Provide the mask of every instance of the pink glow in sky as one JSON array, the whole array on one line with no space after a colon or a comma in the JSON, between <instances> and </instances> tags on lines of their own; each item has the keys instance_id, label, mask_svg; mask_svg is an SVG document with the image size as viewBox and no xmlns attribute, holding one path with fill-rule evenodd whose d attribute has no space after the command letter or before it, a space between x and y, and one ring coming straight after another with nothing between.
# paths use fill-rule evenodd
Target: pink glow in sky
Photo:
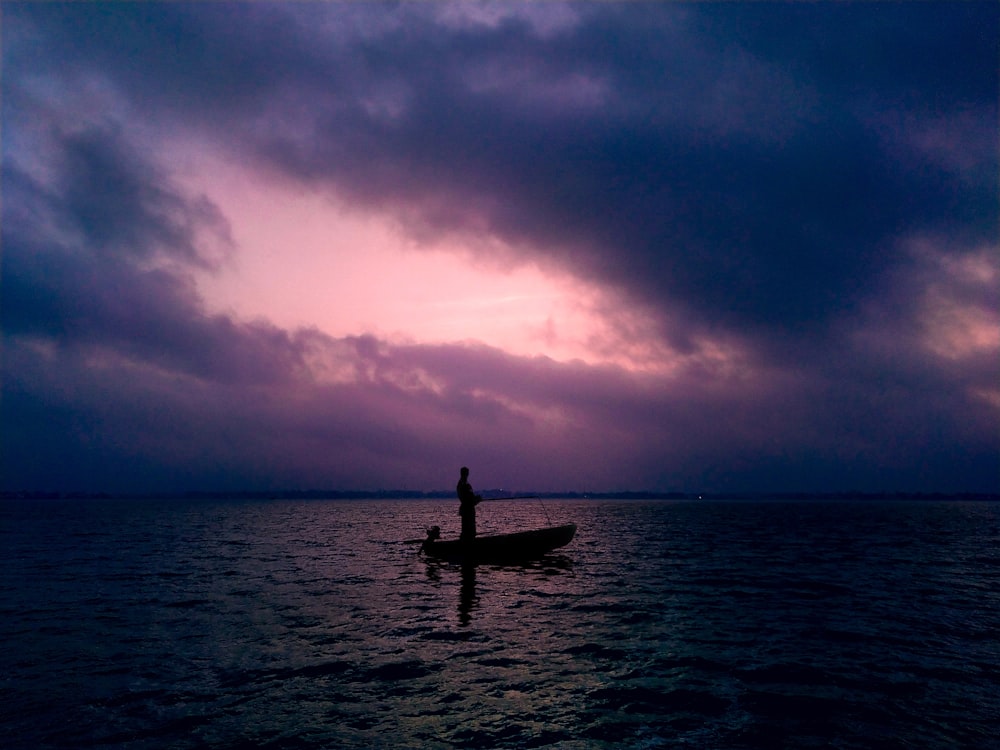
<instances>
[{"instance_id":1,"label":"pink glow in sky","mask_svg":"<svg viewBox=\"0 0 1000 750\"><path fill-rule=\"evenodd\" d=\"M930 261L937 277L925 287L923 322L925 334L925 346L936 355L951 360L958 360L978 356L997 357L1000 353L1000 312L995 306L991 292L1000 276L1000 246L987 247L955 260L922 244L923 253ZM996 402L1000 393L1000 383L989 400Z\"/></svg>"},{"instance_id":2,"label":"pink glow in sky","mask_svg":"<svg viewBox=\"0 0 1000 750\"><path fill-rule=\"evenodd\" d=\"M485 483L538 490L997 490L1000 349L997 133L999 10L995 3L95 3L5 3L2 28L2 337L3 480L11 489L441 488L464 462Z\"/></svg>"},{"instance_id":3,"label":"pink glow in sky","mask_svg":"<svg viewBox=\"0 0 1000 750\"><path fill-rule=\"evenodd\" d=\"M228 222L237 251L216 269L198 275L198 286L210 311L231 313L244 320L262 318L284 328L314 327L334 337L368 334L391 340L431 343L476 342L524 356L546 356L561 361L577 359L592 363L611 362L632 368L649 364L650 356L636 358L622 347L609 345L614 335L604 314L620 317L630 314L592 284L538 265L510 260L512 256L496 238L479 241L478 253L463 245L462 237L429 242L408 238L402 225L388 217L348 210L327 194L299 189L205 155L186 157L185 180L188 190L205 195L220 208ZM652 339L631 343L632 353L655 345ZM485 241L495 248L493 259L481 250Z\"/></svg>"}]
</instances>

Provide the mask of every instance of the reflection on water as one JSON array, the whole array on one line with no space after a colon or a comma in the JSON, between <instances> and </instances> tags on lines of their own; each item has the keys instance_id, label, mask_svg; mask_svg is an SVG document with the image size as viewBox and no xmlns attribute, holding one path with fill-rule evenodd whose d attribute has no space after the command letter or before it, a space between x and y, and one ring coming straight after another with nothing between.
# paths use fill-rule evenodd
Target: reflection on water
<instances>
[{"instance_id":1,"label":"reflection on water","mask_svg":"<svg viewBox=\"0 0 1000 750\"><path fill-rule=\"evenodd\" d=\"M471 614L478 604L478 599L476 595L476 564L463 564L461 570L461 580L459 604L458 608L460 625L464 627L469 625L471 621Z\"/></svg>"},{"instance_id":2,"label":"reflection on water","mask_svg":"<svg viewBox=\"0 0 1000 750\"><path fill-rule=\"evenodd\" d=\"M458 623L462 627L468 627L473 621L473 613L480 608L480 596L477 590L477 570L485 569L487 577L491 571L497 575L508 574L547 578L571 572L573 565L571 556L563 555L548 555L541 559L520 564L490 565L471 563L453 563L432 559L426 559L426 576L429 581L439 584L443 582L443 571L459 571Z\"/></svg>"},{"instance_id":3,"label":"reflection on water","mask_svg":"<svg viewBox=\"0 0 1000 750\"><path fill-rule=\"evenodd\" d=\"M0 505L0 644L0 670L6 690L0 712L0 734L27 748L129 747L133 750L257 747L294 748L513 748L798 747L994 747L1000 676L1000 503L664 503L573 501L547 503L553 523L577 522L580 533L561 553L522 566L469 566L427 561L403 541L443 516L441 502L179 502ZM529 505L489 506L496 533L546 524Z\"/></svg>"}]
</instances>

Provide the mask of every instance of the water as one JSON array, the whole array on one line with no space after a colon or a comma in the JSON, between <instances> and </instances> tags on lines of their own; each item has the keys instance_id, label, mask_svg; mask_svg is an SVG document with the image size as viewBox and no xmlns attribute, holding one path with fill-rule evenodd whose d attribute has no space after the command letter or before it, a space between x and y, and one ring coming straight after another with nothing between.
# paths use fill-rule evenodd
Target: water
<instances>
[{"instance_id":1,"label":"water","mask_svg":"<svg viewBox=\"0 0 1000 750\"><path fill-rule=\"evenodd\" d=\"M575 521L578 538L561 553L529 566L463 568L421 560L414 545L401 544L436 522L448 537L457 533L459 519L449 501L119 501L7 501L0 506L0 737L12 748L659 748L995 748L1000 704L1000 505L993 503L881 502L860 503L513 501L480 506L481 532Z\"/></svg>"}]
</instances>

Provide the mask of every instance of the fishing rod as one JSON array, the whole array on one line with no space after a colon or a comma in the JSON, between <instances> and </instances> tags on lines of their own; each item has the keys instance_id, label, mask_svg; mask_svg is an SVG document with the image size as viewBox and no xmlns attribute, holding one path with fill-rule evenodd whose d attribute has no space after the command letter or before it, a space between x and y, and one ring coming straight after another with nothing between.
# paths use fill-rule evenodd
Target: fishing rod
<instances>
[{"instance_id":1,"label":"fishing rod","mask_svg":"<svg viewBox=\"0 0 1000 750\"><path fill-rule=\"evenodd\" d=\"M537 499L543 511L548 525L552 527L552 522L547 512L547 508L542 501L541 495L536 494L526 495L506 496L490 498L482 498L483 501L491 502L495 501L506 500ZM403 544L417 544L422 543L427 540L425 539L417 539L399 540Z\"/></svg>"},{"instance_id":2,"label":"fishing rod","mask_svg":"<svg viewBox=\"0 0 1000 750\"><path fill-rule=\"evenodd\" d=\"M536 494L530 495L505 496L494 498L490 498L490 500L507 500L530 499L537 499L542 509L549 527L552 525L551 519L548 515L546 506L544 504L540 495Z\"/></svg>"},{"instance_id":3,"label":"fishing rod","mask_svg":"<svg viewBox=\"0 0 1000 750\"><path fill-rule=\"evenodd\" d=\"M538 499L549 527L553 525L540 495L536 494L531 495L504 496L493 498L484 498L484 500L494 501L499 500Z\"/></svg>"}]
</instances>

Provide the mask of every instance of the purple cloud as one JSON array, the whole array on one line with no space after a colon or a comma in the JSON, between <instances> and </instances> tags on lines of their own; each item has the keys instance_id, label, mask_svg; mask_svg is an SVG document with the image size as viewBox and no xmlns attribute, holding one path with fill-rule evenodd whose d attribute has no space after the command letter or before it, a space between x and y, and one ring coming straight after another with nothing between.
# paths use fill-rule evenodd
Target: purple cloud
<instances>
[{"instance_id":1,"label":"purple cloud","mask_svg":"<svg viewBox=\"0 0 1000 750\"><path fill-rule=\"evenodd\" d=\"M998 490L997 233L998 8L990 3L891 5L494 5L464 16L449 5L142 4L11 5L4 23L3 381L4 483L8 488L113 489L446 486L462 462L499 484L537 489L746 489ZM646 310L674 367L656 374L514 356L490 347L392 343L363 335L341 338L208 312L193 277L238 253L226 219L208 197L189 193L157 144L167 137L197 139L275 179L331 194L363 210L392 214L415 238L488 233L522 255L600 285ZM708 342L732 342L732 351L714 359Z\"/></svg>"}]
</instances>

